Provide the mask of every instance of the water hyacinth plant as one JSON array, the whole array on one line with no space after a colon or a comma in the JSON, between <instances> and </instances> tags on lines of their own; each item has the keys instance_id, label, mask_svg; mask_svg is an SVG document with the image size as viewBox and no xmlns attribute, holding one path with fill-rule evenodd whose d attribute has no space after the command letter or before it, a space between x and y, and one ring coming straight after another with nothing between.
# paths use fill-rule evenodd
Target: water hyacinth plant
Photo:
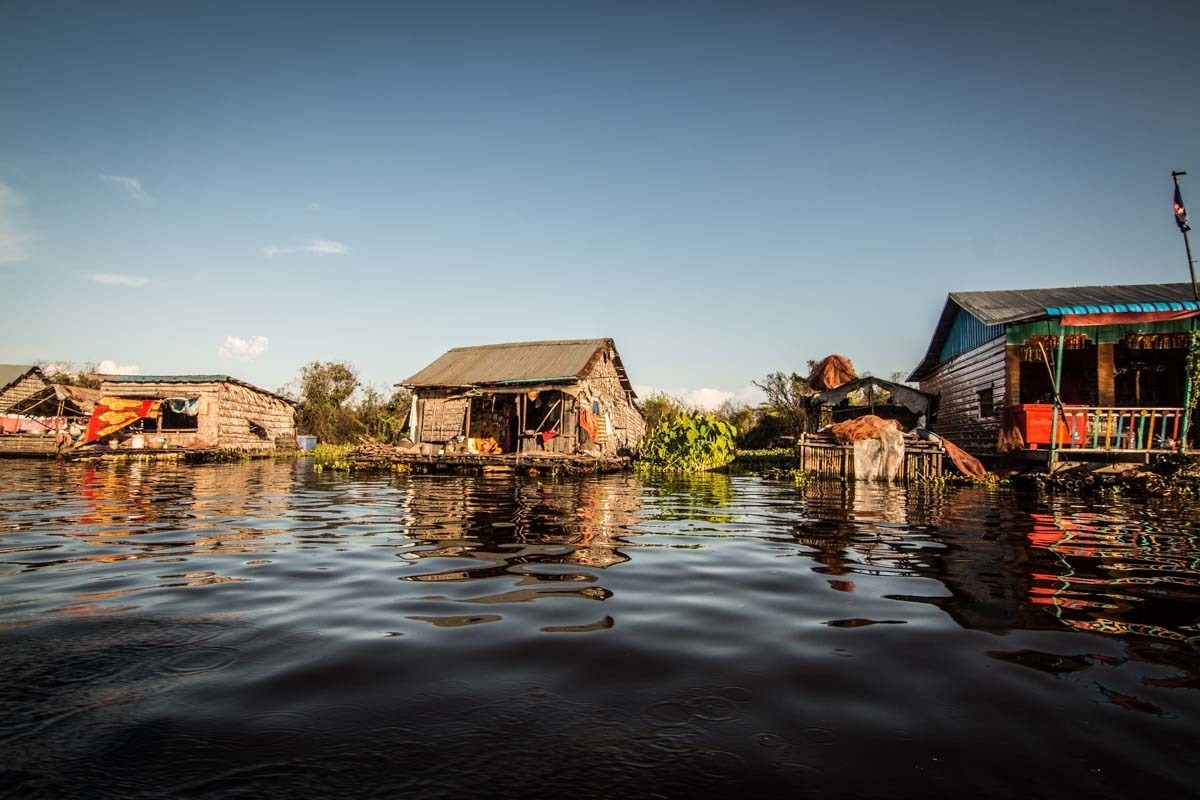
<instances>
[{"instance_id":1,"label":"water hyacinth plant","mask_svg":"<svg viewBox=\"0 0 1200 800\"><path fill-rule=\"evenodd\" d=\"M729 464L735 456L737 429L732 425L710 414L682 411L663 421L649 434L643 443L639 462L640 466L647 469L678 472L697 472L715 469Z\"/></svg>"}]
</instances>

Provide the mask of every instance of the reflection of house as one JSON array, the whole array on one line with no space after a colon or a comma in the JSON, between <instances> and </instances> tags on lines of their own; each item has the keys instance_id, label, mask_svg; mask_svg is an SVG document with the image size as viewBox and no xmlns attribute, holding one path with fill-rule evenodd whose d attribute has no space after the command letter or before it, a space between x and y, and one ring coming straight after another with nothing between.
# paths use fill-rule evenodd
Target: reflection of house
<instances>
[{"instance_id":1,"label":"reflection of house","mask_svg":"<svg viewBox=\"0 0 1200 800\"><path fill-rule=\"evenodd\" d=\"M452 349L400 385L414 390L410 433L415 443L479 452L574 453L578 450L598 450L605 455L639 447L646 425L634 402L635 394L612 339L514 343Z\"/></svg>"},{"instance_id":2,"label":"reflection of house","mask_svg":"<svg viewBox=\"0 0 1200 800\"><path fill-rule=\"evenodd\" d=\"M7 412L11 406L30 397L46 388L49 382L42 370L36 366L30 365L16 365L0 364L0 413Z\"/></svg>"},{"instance_id":3,"label":"reflection of house","mask_svg":"<svg viewBox=\"0 0 1200 800\"><path fill-rule=\"evenodd\" d=\"M1200 309L1189 284L1160 284L950 293L924 358L910 376L924 391L941 395L932 427L970 452L982 455L994 454L1003 428L1004 450L1046 448L1056 428L1059 445L1084 452L1171 450L1182 434L1187 341ZM1054 412L1055 374L1060 374L1061 412Z\"/></svg>"},{"instance_id":4,"label":"reflection of house","mask_svg":"<svg viewBox=\"0 0 1200 800\"><path fill-rule=\"evenodd\" d=\"M159 376L127 375L123 376L102 376L99 400L88 427L85 444L116 441L121 447L262 452L295 447L294 404L288 399L226 375L193 375Z\"/></svg>"}]
</instances>

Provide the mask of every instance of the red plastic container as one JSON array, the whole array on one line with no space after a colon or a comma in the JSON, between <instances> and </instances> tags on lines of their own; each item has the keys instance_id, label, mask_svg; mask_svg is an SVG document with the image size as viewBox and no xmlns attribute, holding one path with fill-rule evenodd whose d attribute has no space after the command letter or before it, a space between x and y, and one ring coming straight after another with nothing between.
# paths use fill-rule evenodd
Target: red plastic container
<instances>
[{"instance_id":1,"label":"red plastic container","mask_svg":"<svg viewBox=\"0 0 1200 800\"><path fill-rule=\"evenodd\" d=\"M1017 423L1026 445L1050 445L1054 406L1050 404L1026 404L1019 407L1017 413ZM1074 444L1079 447L1085 437L1087 420L1086 416L1087 406L1063 406L1064 416L1060 416L1057 434L1058 445L1063 446ZM1077 431L1078 435L1073 442L1071 434L1073 429Z\"/></svg>"}]
</instances>

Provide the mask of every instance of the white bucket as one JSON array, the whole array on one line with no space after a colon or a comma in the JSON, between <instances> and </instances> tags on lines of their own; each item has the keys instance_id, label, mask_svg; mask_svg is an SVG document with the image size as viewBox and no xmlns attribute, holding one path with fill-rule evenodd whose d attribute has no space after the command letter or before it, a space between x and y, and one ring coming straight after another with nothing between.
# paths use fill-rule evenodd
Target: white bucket
<instances>
[{"instance_id":1,"label":"white bucket","mask_svg":"<svg viewBox=\"0 0 1200 800\"><path fill-rule=\"evenodd\" d=\"M142 435L136 435L131 438L130 447L134 449L143 449L145 446L145 437Z\"/></svg>"}]
</instances>

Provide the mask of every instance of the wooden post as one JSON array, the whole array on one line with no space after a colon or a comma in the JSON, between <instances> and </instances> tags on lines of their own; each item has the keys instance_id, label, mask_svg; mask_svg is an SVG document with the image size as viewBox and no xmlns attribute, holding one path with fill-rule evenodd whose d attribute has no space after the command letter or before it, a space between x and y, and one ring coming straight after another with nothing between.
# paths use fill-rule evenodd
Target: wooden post
<instances>
[{"instance_id":1,"label":"wooden post","mask_svg":"<svg viewBox=\"0 0 1200 800\"><path fill-rule=\"evenodd\" d=\"M1052 414L1051 441L1048 461L1049 465L1049 471L1053 474L1057 455L1059 419L1061 410L1061 377L1066 331L1064 327L1060 325L1055 366L1053 393L1054 401Z\"/></svg>"},{"instance_id":2,"label":"wooden post","mask_svg":"<svg viewBox=\"0 0 1200 800\"><path fill-rule=\"evenodd\" d=\"M1005 406L1014 407L1021 405L1020 392L1020 375L1024 346L1019 344L1010 344L1006 346L1005 367Z\"/></svg>"},{"instance_id":3,"label":"wooden post","mask_svg":"<svg viewBox=\"0 0 1200 800\"><path fill-rule=\"evenodd\" d=\"M1115 405L1115 343L1102 343L1097 344L1097 404L1101 407L1111 407Z\"/></svg>"}]
</instances>

